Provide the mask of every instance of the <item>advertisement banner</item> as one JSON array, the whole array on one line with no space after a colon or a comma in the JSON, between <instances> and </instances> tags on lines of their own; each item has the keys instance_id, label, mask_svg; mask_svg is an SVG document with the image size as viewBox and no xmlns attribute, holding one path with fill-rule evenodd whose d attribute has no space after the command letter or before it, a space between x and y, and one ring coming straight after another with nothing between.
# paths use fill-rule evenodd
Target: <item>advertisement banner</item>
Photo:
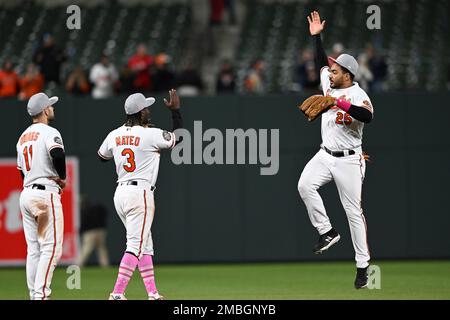
<instances>
[{"instance_id":1,"label":"advertisement banner","mask_svg":"<svg viewBox=\"0 0 450 320\"><path fill-rule=\"evenodd\" d=\"M1 179L0 196L0 244L0 266L8 266L25 265L27 252L27 248L22 223L22 215L20 211L19 202L20 194L23 188L22 179L18 170L16 159L12 158L0 159L0 175ZM77 158L71 157L66 158L67 179L66 180L67 184L61 196L61 200L64 214L64 231L63 252L59 264L67 264L74 263L77 257L79 240L78 234L79 224L79 181L78 162Z\"/></svg>"}]
</instances>

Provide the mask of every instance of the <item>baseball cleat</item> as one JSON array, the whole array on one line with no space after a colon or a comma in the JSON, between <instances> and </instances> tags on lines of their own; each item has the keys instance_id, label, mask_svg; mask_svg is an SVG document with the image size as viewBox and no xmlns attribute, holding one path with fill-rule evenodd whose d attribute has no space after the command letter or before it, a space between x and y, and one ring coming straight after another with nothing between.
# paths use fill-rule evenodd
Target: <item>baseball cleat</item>
<instances>
[{"instance_id":1,"label":"baseball cleat","mask_svg":"<svg viewBox=\"0 0 450 320\"><path fill-rule=\"evenodd\" d=\"M358 289L367 288L368 282L368 272L367 274L368 267L364 268L357 268L357 272L354 284L355 288Z\"/></svg>"},{"instance_id":2,"label":"baseball cleat","mask_svg":"<svg viewBox=\"0 0 450 320\"><path fill-rule=\"evenodd\" d=\"M124 294L119 294L111 293L108 300L127 300L127 299Z\"/></svg>"},{"instance_id":3,"label":"baseball cleat","mask_svg":"<svg viewBox=\"0 0 450 320\"><path fill-rule=\"evenodd\" d=\"M150 293L148 296L148 300L164 300L164 297L157 292L153 292L155 293Z\"/></svg>"},{"instance_id":4,"label":"baseball cleat","mask_svg":"<svg viewBox=\"0 0 450 320\"><path fill-rule=\"evenodd\" d=\"M315 254L320 254L329 249L329 248L340 240L340 235L333 229L331 229L331 230L324 234L319 237L319 242L315 245L314 250L313 250Z\"/></svg>"}]
</instances>

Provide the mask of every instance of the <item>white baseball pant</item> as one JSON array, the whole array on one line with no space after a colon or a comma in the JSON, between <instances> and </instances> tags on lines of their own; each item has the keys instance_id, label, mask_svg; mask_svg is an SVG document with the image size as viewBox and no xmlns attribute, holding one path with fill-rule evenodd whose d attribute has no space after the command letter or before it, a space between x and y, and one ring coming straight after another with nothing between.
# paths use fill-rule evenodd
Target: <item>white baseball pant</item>
<instances>
[{"instance_id":1,"label":"white baseball pant","mask_svg":"<svg viewBox=\"0 0 450 320\"><path fill-rule=\"evenodd\" d=\"M50 287L54 270L62 254L63 237L64 219L60 195L56 192L28 188L24 188L20 196L20 207L22 214L24 232L27 244L27 256L26 267L27 283L31 300L44 300L49 299L51 292Z\"/></svg>"},{"instance_id":2,"label":"white baseball pant","mask_svg":"<svg viewBox=\"0 0 450 320\"><path fill-rule=\"evenodd\" d=\"M332 227L321 197L318 192L319 188L332 180L334 180L337 187L340 199L346 213L350 227L351 237L355 253L355 260L358 268L363 268L369 266L370 254L367 239L367 227L361 204L362 186L365 174L366 163L360 148L358 148L356 154L342 157L334 157L322 149L311 159L305 167L298 182L298 191L306 206L311 223L321 235L329 231Z\"/></svg>"},{"instance_id":3,"label":"white baseball pant","mask_svg":"<svg viewBox=\"0 0 450 320\"><path fill-rule=\"evenodd\" d=\"M126 251L132 253L140 259L143 254L152 255L154 254L152 237L151 234L151 226L153 221L155 208L154 199L154 195L150 188L143 188L138 186L128 185L119 186L116 189L114 197L114 203L117 212L126 229L126 236L127 242L126 247Z\"/></svg>"}]
</instances>

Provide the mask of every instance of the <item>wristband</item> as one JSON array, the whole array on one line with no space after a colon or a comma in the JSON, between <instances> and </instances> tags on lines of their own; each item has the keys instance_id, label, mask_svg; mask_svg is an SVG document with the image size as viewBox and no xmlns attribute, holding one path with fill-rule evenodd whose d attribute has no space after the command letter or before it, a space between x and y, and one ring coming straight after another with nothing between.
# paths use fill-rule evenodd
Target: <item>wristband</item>
<instances>
[{"instance_id":1,"label":"wristband","mask_svg":"<svg viewBox=\"0 0 450 320\"><path fill-rule=\"evenodd\" d=\"M350 109L351 105L351 103L343 99L337 99L336 104L339 108L346 112Z\"/></svg>"}]
</instances>

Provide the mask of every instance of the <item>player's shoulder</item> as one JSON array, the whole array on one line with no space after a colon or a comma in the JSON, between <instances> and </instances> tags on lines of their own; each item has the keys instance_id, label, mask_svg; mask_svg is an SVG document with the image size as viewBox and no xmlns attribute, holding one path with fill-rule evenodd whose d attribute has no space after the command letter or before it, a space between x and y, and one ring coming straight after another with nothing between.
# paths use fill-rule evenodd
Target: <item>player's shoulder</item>
<instances>
[{"instance_id":1,"label":"player's shoulder","mask_svg":"<svg viewBox=\"0 0 450 320\"><path fill-rule=\"evenodd\" d=\"M57 129L46 124L40 123L36 123L38 124L33 124L28 127L24 132L39 132L40 135L45 135L43 136L50 135L60 135L60 133Z\"/></svg>"},{"instance_id":2,"label":"player's shoulder","mask_svg":"<svg viewBox=\"0 0 450 320\"><path fill-rule=\"evenodd\" d=\"M153 133L162 131L164 129L162 129L158 127L153 126L144 128L147 132L149 132Z\"/></svg>"},{"instance_id":3,"label":"player's shoulder","mask_svg":"<svg viewBox=\"0 0 450 320\"><path fill-rule=\"evenodd\" d=\"M362 89L356 82L355 84L355 91L353 94L356 99L362 103L362 107L363 107L367 109L373 113L373 106L369 96L364 89Z\"/></svg>"},{"instance_id":4,"label":"player's shoulder","mask_svg":"<svg viewBox=\"0 0 450 320\"><path fill-rule=\"evenodd\" d=\"M48 132L46 133L52 134L61 135L58 129L55 128L47 125L45 129Z\"/></svg>"},{"instance_id":5,"label":"player's shoulder","mask_svg":"<svg viewBox=\"0 0 450 320\"><path fill-rule=\"evenodd\" d=\"M29 126L23 130L21 134L19 135L21 136L27 133L28 132L29 132L32 127L32 125Z\"/></svg>"},{"instance_id":6,"label":"player's shoulder","mask_svg":"<svg viewBox=\"0 0 450 320\"><path fill-rule=\"evenodd\" d=\"M162 134L164 130L160 128L156 127L149 127L147 128L143 128L146 136L147 135L153 137L158 136Z\"/></svg>"},{"instance_id":7,"label":"player's shoulder","mask_svg":"<svg viewBox=\"0 0 450 320\"><path fill-rule=\"evenodd\" d=\"M365 97L369 98L368 94L366 92L363 88L362 89L356 81L352 87L352 94L359 97Z\"/></svg>"},{"instance_id":8,"label":"player's shoulder","mask_svg":"<svg viewBox=\"0 0 450 320\"><path fill-rule=\"evenodd\" d=\"M320 70L319 76L320 74L321 78L326 75L327 77L329 73L329 66L323 66Z\"/></svg>"},{"instance_id":9,"label":"player's shoulder","mask_svg":"<svg viewBox=\"0 0 450 320\"><path fill-rule=\"evenodd\" d=\"M160 128L156 127L151 127L147 128L144 128L153 134L161 134L165 132L169 132L170 134L170 131Z\"/></svg>"},{"instance_id":10,"label":"player's shoulder","mask_svg":"<svg viewBox=\"0 0 450 320\"><path fill-rule=\"evenodd\" d=\"M329 72L329 66L324 66L320 69L320 73L323 73L321 72L325 71Z\"/></svg>"},{"instance_id":11,"label":"player's shoulder","mask_svg":"<svg viewBox=\"0 0 450 320\"><path fill-rule=\"evenodd\" d=\"M165 140L170 141L172 137L172 133L167 130L162 129L157 127L150 127L144 129L147 130L149 136L157 139L162 138Z\"/></svg>"}]
</instances>

